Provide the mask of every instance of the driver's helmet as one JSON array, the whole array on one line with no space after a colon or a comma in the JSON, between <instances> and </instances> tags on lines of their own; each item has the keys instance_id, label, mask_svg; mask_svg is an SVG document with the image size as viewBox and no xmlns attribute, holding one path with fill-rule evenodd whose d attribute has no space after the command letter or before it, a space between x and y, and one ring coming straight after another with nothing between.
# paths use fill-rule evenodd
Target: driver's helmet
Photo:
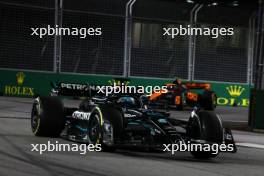
<instances>
[{"instance_id":1,"label":"driver's helmet","mask_svg":"<svg viewBox=\"0 0 264 176\"><path fill-rule=\"evenodd\" d=\"M172 82L177 85L181 85L182 83L182 82L180 78L174 78L176 79Z\"/></svg>"},{"instance_id":2,"label":"driver's helmet","mask_svg":"<svg viewBox=\"0 0 264 176\"><path fill-rule=\"evenodd\" d=\"M135 99L132 97L131 97L126 96L122 97L118 99L118 103L119 103L126 107L134 107L136 104Z\"/></svg>"}]
</instances>

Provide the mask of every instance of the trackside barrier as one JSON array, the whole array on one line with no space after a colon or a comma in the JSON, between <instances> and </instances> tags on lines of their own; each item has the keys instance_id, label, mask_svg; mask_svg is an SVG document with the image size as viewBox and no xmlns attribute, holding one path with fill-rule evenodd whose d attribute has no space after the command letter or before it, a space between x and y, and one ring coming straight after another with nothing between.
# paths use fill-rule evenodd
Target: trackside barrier
<instances>
[{"instance_id":1,"label":"trackside barrier","mask_svg":"<svg viewBox=\"0 0 264 176\"><path fill-rule=\"evenodd\" d=\"M9 96L32 97L36 95L48 95L51 89L51 82L79 83L93 85L110 85L117 81L117 76L93 75L66 74L58 74L52 73L38 72L15 70L0 70L0 91L4 96ZM250 89L248 85L242 84L216 83L211 83L212 90L215 91L218 97L218 105L229 106L249 106L249 93ZM153 79L141 78L133 78L135 77L129 79L127 82L128 85L145 86L161 86L172 81L172 80Z\"/></svg>"},{"instance_id":2,"label":"trackside barrier","mask_svg":"<svg viewBox=\"0 0 264 176\"><path fill-rule=\"evenodd\" d=\"M257 129L264 129L264 115L263 117L264 111L263 107L264 101L264 90L256 90L252 89L251 91L251 95L250 99L251 99L249 115L249 127L250 125L252 130Z\"/></svg>"}]
</instances>

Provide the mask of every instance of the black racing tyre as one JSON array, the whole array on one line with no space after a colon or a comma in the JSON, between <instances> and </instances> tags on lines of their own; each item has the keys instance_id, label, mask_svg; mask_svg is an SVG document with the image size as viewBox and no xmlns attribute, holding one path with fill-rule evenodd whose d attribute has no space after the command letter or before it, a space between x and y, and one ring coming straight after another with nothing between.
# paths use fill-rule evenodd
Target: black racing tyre
<instances>
[{"instance_id":1,"label":"black racing tyre","mask_svg":"<svg viewBox=\"0 0 264 176\"><path fill-rule=\"evenodd\" d=\"M91 144L95 144L100 143L101 135L101 131L103 124L103 119L102 114L99 108L98 107L94 107L94 108L91 112L91 114L89 118L88 125L88 131L89 143Z\"/></svg>"},{"instance_id":2,"label":"black racing tyre","mask_svg":"<svg viewBox=\"0 0 264 176\"><path fill-rule=\"evenodd\" d=\"M115 141L119 138L120 138L123 133L124 125L124 119L123 114L121 109L112 106L104 105L99 108L101 109L104 121L106 121L110 123L112 127L113 133L113 145L109 146L101 142L102 146L102 151L109 152L113 152L115 149L115 145L114 147Z\"/></svg>"},{"instance_id":3,"label":"black racing tyre","mask_svg":"<svg viewBox=\"0 0 264 176\"><path fill-rule=\"evenodd\" d=\"M217 96L215 92L211 91L204 91L204 92L200 97L200 105L206 110L214 110L216 108L217 104Z\"/></svg>"},{"instance_id":4,"label":"black racing tyre","mask_svg":"<svg viewBox=\"0 0 264 176\"><path fill-rule=\"evenodd\" d=\"M57 137L59 136L64 127L65 123L64 112L64 108L62 103L58 98L54 97L37 97L34 102L33 105L31 115L31 125L32 131L36 136Z\"/></svg>"},{"instance_id":5,"label":"black racing tyre","mask_svg":"<svg viewBox=\"0 0 264 176\"><path fill-rule=\"evenodd\" d=\"M180 104L178 105L176 105L176 110L181 111L183 110L183 99L182 101L183 97L181 95L180 98ZM175 98L176 100L176 97Z\"/></svg>"},{"instance_id":6,"label":"black racing tyre","mask_svg":"<svg viewBox=\"0 0 264 176\"><path fill-rule=\"evenodd\" d=\"M189 123L187 129L187 135L189 135L192 139L203 140L208 142L211 143L221 144L223 141L223 128L219 118L217 116L213 111L202 111L198 112L199 119L195 118L191 120L190 118ZM219 154L218 153L216 154L215 155L213 151L191 151L191 154L196 158L202 159L206 159L215 157Z\"/></svg>"},{"instance_id":7,"label":"black racing tyre","mask_svg":"<svg viewBox=\"0 0 264 176\"><path fill-rule=\"evenodd\" d=\"M109 121L112 124L113 128L113 132L114 138L118 138L123 134L124 124L124 119L123 114L121 109L115 107L109 106L105 106L101 108L103 116L104 119Z\"/></svg>"},{"instance_id":8,"label":"black racing tyre","mask_svg":"<svg viewBox=\"0 0 264 176\"><path fill-rule=\"evenodd\" d=\"M87 126L89 130L88 131L89 144L101 144L102 151L107 152L111 152L115 151L115 147L114 145L115 139L119 137L122 134L124 125L123 120L123 115L121 111L122 110L114 107L115 106L110 105L102 104L98 106L89 104L89 101L83 101L80 105L80 109L87 112L91 112ZM112 134L112 140L111 138L112 144L110 145L105 143L104 140L105 136L109 141L108 134L107 135L105 131L106 131L106 125L107 122L108 128L112 129L110 130Z\"/></svg>"}]
</instances>

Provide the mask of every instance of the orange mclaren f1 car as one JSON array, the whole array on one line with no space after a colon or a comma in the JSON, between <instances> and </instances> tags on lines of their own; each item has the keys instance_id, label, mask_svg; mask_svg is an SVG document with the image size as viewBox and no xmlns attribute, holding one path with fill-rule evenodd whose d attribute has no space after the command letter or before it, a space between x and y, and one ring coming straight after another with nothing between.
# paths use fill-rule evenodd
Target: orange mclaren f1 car
<instances>
[{"instance_id":1,"label":"orange mclaren f1 car","mask_svg":"<svg viewBox=\"0 0 264 176\"><path fill-rule=\"evenodd\" d=\"M150 105L155 106L161 106L165 108L170 108L174 107L178 110L182 110L187 106L191 107L198 106L207 110L213 110L216 108L217 102L217 96L215 92L211 91L211 84L205 83L180 83L182 82L177 80L172 83L165 84L165 89L161 89L161 90L157 92L153 92L149 97Z\"/></svg>"}]
</instances>

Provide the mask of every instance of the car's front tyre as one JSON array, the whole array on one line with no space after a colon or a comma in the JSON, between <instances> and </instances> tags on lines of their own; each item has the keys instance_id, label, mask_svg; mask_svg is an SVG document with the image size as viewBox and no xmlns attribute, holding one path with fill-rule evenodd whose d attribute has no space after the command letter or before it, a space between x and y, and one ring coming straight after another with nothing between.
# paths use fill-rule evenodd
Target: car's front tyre
<instances>
[{"instance_id":1,"label":"car's front tyre","mask_svg":"<svg viewBox=\"0 0 264 176\"><path fill-rule=\"evenodd\" d=\"M217 116L213 111L206 111L202 110L197 113L198 117L196 117L190 118L189 123L187 129L187 134L191 139L199 141L199 140L204 141L208 144L210 143L211 147L214 144L221 144L223 141L223 128L220 120ZM217 156L219 154L212 150L210 151L191 151L191 153L195 158L204 159L213 158Z\"/></svg>"}]
</instances>

